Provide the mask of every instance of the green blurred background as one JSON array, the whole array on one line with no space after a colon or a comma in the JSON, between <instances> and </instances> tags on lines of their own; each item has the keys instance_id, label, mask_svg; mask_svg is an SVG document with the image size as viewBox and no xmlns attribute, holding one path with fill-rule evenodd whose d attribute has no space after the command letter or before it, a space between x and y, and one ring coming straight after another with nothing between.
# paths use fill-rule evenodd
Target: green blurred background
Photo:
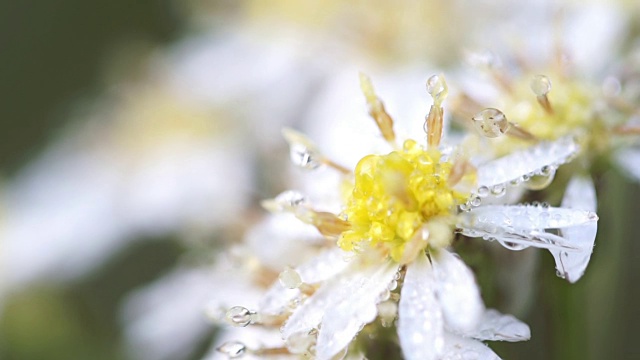
<instances>
[{"instance_id":1,"label":"green blurred background","mask_svg":"<svg viewBox=\"0 0 640 360\"><path fill-rule=\"evenodd\" d=\"M0 134L0 169L7 179L58 135L82 105L99 96L107 82L105 75L108 62L125 61L119 56L131 48L142 49L167 45L181 38L187 28L187 14L170 0L98 0L89 2L77 0L36 1L0 1L0 116L2 127ZM599 179L600 229L592 262L582 280L573 286L555 276L551 255L543 254L533 307L523 319L532 326L532 340L525 343L491 345L506 359L640 359L640 348L635 344L640 318L640 289L638 285L640 244L636 227L640 210L640 186L609 169ZM125 359L117 310L125 293L156 278L176 263L185 250L179 241L149 241L129 246L87 277L64 286L36 285L7 298L0 322L0 359L25 360ZM199 359L211 341L211 337L190 354L191 359Z\"/></svg>"}]
</instances>

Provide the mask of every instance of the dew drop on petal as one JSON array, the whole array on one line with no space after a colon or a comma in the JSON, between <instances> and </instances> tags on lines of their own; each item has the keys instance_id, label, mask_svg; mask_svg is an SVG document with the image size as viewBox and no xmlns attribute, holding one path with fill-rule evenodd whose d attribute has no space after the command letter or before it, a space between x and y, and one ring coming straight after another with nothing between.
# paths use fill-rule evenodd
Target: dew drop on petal
<instances>
[{"instance_id":1,"label":"dew drop on petal","mask_svg":"<svg viewBox=\"0 0 640 360\"><path fill-rule=\"evenodd\" d=\"M532 90L536 96L541 97L546 95L550 92L551 88L551 81L547 76L543 75L537 75L533 77L533 78L530 84Z\"/></svg>"},{"instance_id":2,"label":"dew drop on petal","mask_svg":"<svg viewBox=\"0 0 640 360\"><path fill-rule=\"evenodd\" d=\"M318 159L318 155L310 149L305 146L301 144L292 144L290 147L290 159L293 164L297 166L305 169L312 170L316 169L322 165L322 162Z\"/></svg>"},{"instance_id":3,"label":"dew drop on petal","mask_svg":"<svg viewBox=\"0 0 640 360\"><path fill-rule=\"evenodd\" d=\"M288 267L283 271L279 274L279 280L283 287L289 289L293 289L297 288L302 284L302 280L300 274L294 269Z\"/></svg>"},{"instance_id":4,"label":"dew drop on petal","mask_svg":"<svg viewBox=\"0 0 640 360\"><path fill-rule=\"evenodd\" d=\"M483 197L489 196L490 190L487 186L483 185L477 189L477 192L478 196Z\"/></svg>"},{"instance_id":5,"label":"dew drop on petal","mask_svg":"<svg viewBox=\"0 0 640 360\"><path fill-rule=\"evenodd\" d=\"M486 108L472 117L473 124L477 131L482 135L489 138L496 138L506 133L509 129L510 125L504 113L498 109L492 108Z\"/></svg>"},{"instance_id":6,"label":"dew drop on petal","mask_svg":"<svg viewBox=\"0 0 640 360\"><path fill-rule=\"evenodd\" d=\"M477 195L473 195L470 199L470 204L474 207L480 206L482 202L482 199Z\"/></svg>"},{"instance_id":7,"label":"dew drop on petal","mask_svg":"<svg viewBox=\"0 0 640 360\"><path fill-rule=\"evenodd\" d=\"M246 352L246 346L240 342L234 341L226 342L216 349L218 351L224 354L228 357L233 359L242 357Z\"/></svg>"},{"instance_id":8,"label":"dew drop on petal","mask_svg":"<svg viewBox=\"0 0 640 360\"><path fill-rule=\"evenodd\" d=\"M498 184L491 187L491 194L496 197L501 197L505 195L506 191L506 186L503 184Z\"/></svg>"},{"instance_id":9,"label":"dew drop on petal","mask_svg":"<svg viewBox=\"0 0 640 360\"><path fill-rule=\"evenodd\" d=\"M246 308L239 306L234 306L227 311L225 318L227 322L234 326L241 327L245 327L251 323L252 319L252 312Z\"/></svg>"}]
</instances>

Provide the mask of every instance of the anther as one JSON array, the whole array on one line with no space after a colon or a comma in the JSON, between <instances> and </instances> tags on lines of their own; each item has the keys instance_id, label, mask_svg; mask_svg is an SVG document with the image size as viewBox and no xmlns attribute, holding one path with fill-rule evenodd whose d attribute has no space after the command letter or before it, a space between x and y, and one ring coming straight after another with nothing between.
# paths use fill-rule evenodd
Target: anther
<instances>
[{"instance_id":1,"label":"anther","mask_svg":"<svg viewBox=\"0 0 640 360\"><path fill-rule=\"evenodd\" d=\"M442 103L446 98L448 94L448 87L443 75L432 75L427 81L426 85L427 91L431 96L433 100L433 104L430 108L425 120L424 129L427 135L427 143L430 148L435 148L439 146L442 136L444 119L443 118L443 112Z\"/></svg>"},{"instance_id":2,"label":"anther","mask_svg":"<svg viewBox=\"0 0 640 360\"><path fill-rule=\"evenodd\" d=\"M386 111L383 103L376 95L370 79L367 75L360 73L360 85L368 106L370 115L376 123L385 140L390 144L395 147L395 134L393 127L394 122L390 115Z\"/></svg>"},{"instance_id":3,"label":"anther","mask_svg":"<svg viewBox=\"0 0 640 360\"><path fill-rule=\"evenodd\" d=\"M538 102L542 107L548 114L553 114L553 109L547 95L551 89L551 81L547 76L543 75L537 75L533 77L530 86L537 98Z\"/></svg>"}]
</instances>

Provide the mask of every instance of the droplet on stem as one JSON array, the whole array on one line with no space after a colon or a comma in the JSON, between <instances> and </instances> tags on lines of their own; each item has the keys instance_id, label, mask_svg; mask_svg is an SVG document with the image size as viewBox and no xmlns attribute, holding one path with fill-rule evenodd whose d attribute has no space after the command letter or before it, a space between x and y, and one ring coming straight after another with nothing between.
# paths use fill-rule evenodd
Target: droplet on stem
<instances>
[{"instance_id":1,"label":"droplet on stem","mask_svg":"<svg viewBox=\"0 0 640 360\"><path fill-rule=\"evenodd\" d=\"M539 103L548 114L553 114L553 109L547 95L551 89L551 81L547 76L543 75L535 75L530 84L532 90L536 96Z\"/></svg>"},{"instance_id":2,"label":"droplet on stem","mask_svg":"<svg viewBox=\"0 0 640 360\"><path fill-rule=\"evenodd\" d=\"M472 119L474 126L479 133L485 137L494 138L498 137L504 134L509 130L511 126L503 112L494 108L486 108L475 115Z\"/></svg>"},{"instance_id":3,"label":"droplet on stem","mask_svg":"<svg viewBox=\"0 0 640 360\"><path fill-rule=\"evenodd\" d=\"M226 318L227 322L234 326L241 327L245 327L250 324L251 324L253 312L248 309L241 306L234 306L228 310L226 314Z\"/></svg>"},{"instance_id":4,"label":"droplet on stem","mask_svg":"<svg viewBox=\"0 0 640 360\"><path fill-rule=\"evenodd\" d=\"M246 353L247 349L245 345L239 342L235 341L226 342L217 348L216 350L224 354L228 357L232 359L239 358L243 356Z\"/></svg>"}]
</instances>

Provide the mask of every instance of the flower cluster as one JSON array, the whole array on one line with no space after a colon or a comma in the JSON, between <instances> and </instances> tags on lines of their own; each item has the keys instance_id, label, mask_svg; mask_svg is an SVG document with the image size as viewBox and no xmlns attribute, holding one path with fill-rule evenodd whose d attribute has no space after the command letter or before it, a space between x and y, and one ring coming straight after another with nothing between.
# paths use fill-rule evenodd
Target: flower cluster
<instances>
[{"instance_id":1,"label":"flower cluster","mask_svg":"<svg viewBox=\"0 0 640 360\"><path fill-rule=\"evenodd\" d=\"M399 139L394 128L395 123L374 91L369 78L361 75L361 85L371 115L389 148L389 152L368 154L351 170L324 155L310 139L291 129L284 130L294 164L312 171L336 171L338 181L329 183L316 179L318 188L334 187L337 203L317 206L300 192L290 190L262 203L271 213L267 221L283 221L282 229L291 228L296 221L316 230L316 241L305 241L305 249L286 260L292 265L284 268L262 296L230 307L223 318L237 327L250 327L239 333L243 341L229 340L217 348L229 357L302 357L322 359L361 358L366 351L364 335L374 336L380 329L395 328L404 358L411 359L499 358L483 341L520 341L530 339L530 327L513 317L485 307L472 271L454 252L458 239L465 237L494 241L513 251L533 247L548 249L555 258L562 276L573 282L582 276L592 251L598 217L588 203L594 194L583 194L583 183L576 182L569 186L562 207L553 207L546 203L508 205L506 196L533 182L538 189L548 185L557 168L577 157L583 144L571 134L545 139L507 122L501 111L485 112L472 119L485 134L496 135L509 132L528 138L528 146L517 147L505 152L481 151L473 134L458 143L443 142L444 116L443 103L449 91L443 75L430 77L426 89L434 100L424 123L425 139ZM246 339L256 336L251 329L279 334L283 340L280 344L248 344ZM308 234L289 232L286 236L299 245Z\"/></svg>"}]
</instances>

